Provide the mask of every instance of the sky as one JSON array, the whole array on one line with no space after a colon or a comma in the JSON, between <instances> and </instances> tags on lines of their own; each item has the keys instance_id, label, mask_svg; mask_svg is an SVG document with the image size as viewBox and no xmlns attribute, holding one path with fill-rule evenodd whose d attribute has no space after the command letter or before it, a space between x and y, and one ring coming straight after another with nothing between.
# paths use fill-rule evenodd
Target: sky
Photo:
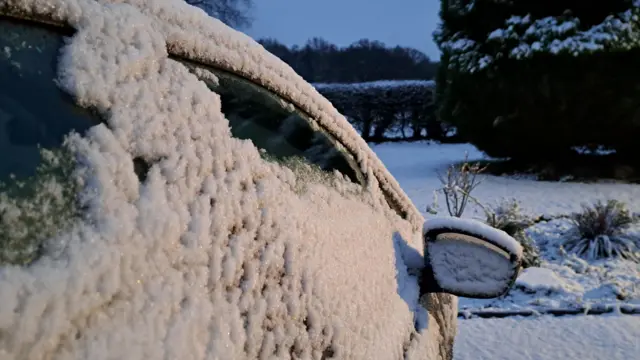
<instances>
[{"instance_id":1,"label":"sky","mask_svg":"<svg viewBox=\"0 0 640 360\"><path fill-rule=\"evenodd\" d=\"M339 46L346 46L362 38L381 41L389 46L399 45L413 47L424 52L432 59L437 60L439 56L439 51L431 38L438 22L439 0L270 0L255 0L252 15L254 21L252 27L244 32L256 39L267 37L275 38L288 46L302 45L311 37L321 37Z\"/></svg>"}]
</instances>

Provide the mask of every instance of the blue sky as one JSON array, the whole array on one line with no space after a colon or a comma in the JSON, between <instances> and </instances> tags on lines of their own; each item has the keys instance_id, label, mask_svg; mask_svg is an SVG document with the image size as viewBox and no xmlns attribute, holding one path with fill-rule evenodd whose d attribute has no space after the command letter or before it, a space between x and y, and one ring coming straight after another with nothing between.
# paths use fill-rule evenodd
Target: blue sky
<instances>
[{"instance_id":1,"label":"blue sky","mask_svg":"<svg viewBox=\"0 0 640 360\"><path fill-rule=\"evenodd\" d=\"M255 38L272 37L289 46L296 44L302 45L310 38L316 36L321 37L340 46L345 46L362 38L381 41L388 45L410 46L421 50L434 60L439 58L439 52L432 40L432 34L438 21L439 0L264 0L254 0L253 16L254 20L253 26L245 32Z\"/></svg>"}]
</instances>

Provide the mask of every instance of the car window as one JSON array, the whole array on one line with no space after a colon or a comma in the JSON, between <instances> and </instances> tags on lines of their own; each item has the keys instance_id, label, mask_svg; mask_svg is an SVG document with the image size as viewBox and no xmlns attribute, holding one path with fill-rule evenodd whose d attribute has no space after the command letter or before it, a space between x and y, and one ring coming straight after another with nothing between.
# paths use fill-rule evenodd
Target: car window
<instances>
[{"instance_id":1,"label":"car window","mask_svg":"<svg viewBox=\"0 0 640 360\"><path fill-rule=\"evenodd\" d=\"M352 155L334 138L298 108L271 92L241 77L221 70L183 62L215 92L221 97L222 112L229 121L232 136L242 139L250 139L262 152L264 157L271 160L281 161L285 165L295 165L299 160L328 172L337 171L355 183L364 185L364 176Z\"/></svg>"},{"instance_id":2,"label":"car window","mask_svg":"<svg viewBox=\"0 0 640 360\"><path fill-rule=\"evenodd\" d=\"M4 17L0 17L0 263L27 263L34 259L44 240L62 230L76 214L74 182L69 181L74 166L73 159L63 145L65 138L71 131L82 132L101 121L92 112L76 105L71 97L56 86L57 60L67 31L62 28Z\"/></svg>"}]
</instances>

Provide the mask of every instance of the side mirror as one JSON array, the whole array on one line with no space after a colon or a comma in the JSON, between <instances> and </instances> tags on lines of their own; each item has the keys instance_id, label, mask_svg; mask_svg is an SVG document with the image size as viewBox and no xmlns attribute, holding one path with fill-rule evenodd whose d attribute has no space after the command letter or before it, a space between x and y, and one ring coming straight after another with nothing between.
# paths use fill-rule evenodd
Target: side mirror
<instances>
[{"instance_id":1,"label":"side mirror","mask_svg":"<svg viewBox=\"0 0 640 360\"><path fill-rule=\"evenodd\" d=\"M492 298L500 296L507 292L514 283L520 270L522 258L522 248L518 242L506 233L475 220L452 218L438 218L426 221L424 225L423 232L425 247L424 252L425 266L422 272L420 288L420 294L443 292L459 296L473 298Z\"/></svg>"}]
</instances>

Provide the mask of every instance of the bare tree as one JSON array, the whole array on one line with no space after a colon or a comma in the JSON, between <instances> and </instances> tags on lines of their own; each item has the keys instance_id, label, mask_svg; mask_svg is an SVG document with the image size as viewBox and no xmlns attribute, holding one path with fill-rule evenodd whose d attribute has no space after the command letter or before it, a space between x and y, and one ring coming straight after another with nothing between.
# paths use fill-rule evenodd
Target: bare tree
<instances>
[{"instance_id":1,"label":"bare tree","mask_svg":"<svg viewBox=\"0 0 640 360\"><path fill-rule=\"evenodd\" d=\"M245 29L251 26L252 19L249 14L253 6L253 0L184 0L189 4L200 8L206 12L211 16L220 20L229 26L238 29Z\"/></svg>"}]
</instances>

